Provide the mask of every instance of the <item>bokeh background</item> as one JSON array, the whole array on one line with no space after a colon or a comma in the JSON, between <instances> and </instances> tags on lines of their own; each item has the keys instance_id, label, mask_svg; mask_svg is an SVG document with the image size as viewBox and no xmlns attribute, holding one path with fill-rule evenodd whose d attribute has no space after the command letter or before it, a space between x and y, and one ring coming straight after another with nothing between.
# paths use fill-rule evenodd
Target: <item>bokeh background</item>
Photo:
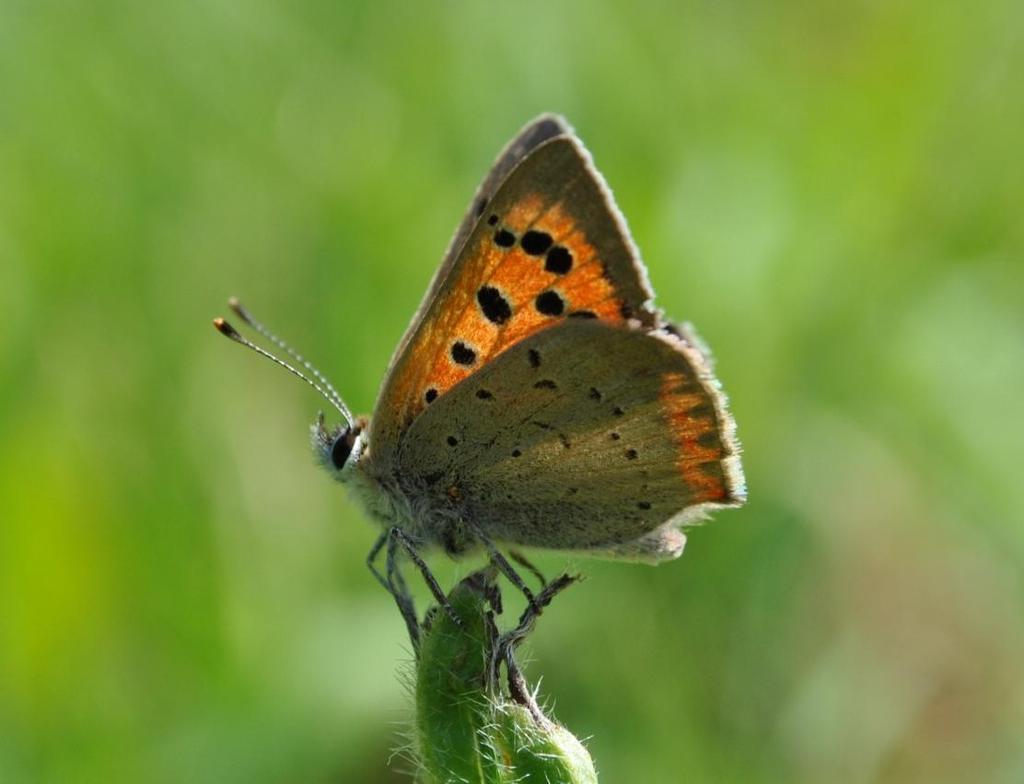
<instances>
[{"instance_id":1,"label":"bokeh background","mask_svg":"<svg viewBox=\"0 0 1024 784\"><path fill-rule=\"evenodd\" d=\"M397 613L362 565L376 531L310 458L306 430L320 403L309 390L217 336L208 323L231 293L320 363L358 411L370 411L384 369L476 184L506 139L540 110L565 112L591 149L630 221L665 310L695 323L716 352L745 448L751 502L693 534L683 560L658 568L579 562L589 579L560 598L535 633L529 670L563 722L587 739L605 782L1018 782L1024 780L1024 405L1024 15L1018 2L514 3L289 2L55 3L2 0L0 29L0 782L405 782L389 757L405 731L412 704L401 682L410 654ZM472 567L432 559L446 583ZM567 560L546 554L539 563L556 572Z\"/></svg>"}]
</instances>

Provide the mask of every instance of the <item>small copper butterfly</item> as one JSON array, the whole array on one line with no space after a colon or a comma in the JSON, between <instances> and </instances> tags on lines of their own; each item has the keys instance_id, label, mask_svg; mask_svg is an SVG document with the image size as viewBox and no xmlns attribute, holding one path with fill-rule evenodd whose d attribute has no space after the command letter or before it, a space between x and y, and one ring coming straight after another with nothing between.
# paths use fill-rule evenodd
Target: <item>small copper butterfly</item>
<instances>
[{"instance_id":1,"label":"small copper butterfly","mask_svg":"<svg viewBox=\"0 0 1024 784\"><path fill-rule=\"evenodd\" d=\"M402 550L418 565L442 605L445 597L419 554L426 547L439 547L453 557L482 547L533 603L533 596L502 554L501 547L526 546L652 563L679 557L686 541L680 529L703 518L709 510L742 505L745 491L734 424L705 348L689 327L670 324L655 307L645 269L613 198L585 148L562 117L544 114L526 126L502 152L476 194L419 309L393 357L371 419L354 417L325 378L233 302L237 315L311 371L312 379L245 339L223 319L214 320L219 331L273 359L312 384L342 413L343 423L328 427L321 413L311 432L320 463L336 478L352 487L383 530L368 559L375 576L395 597L416 640L416 616L395 557ZM388 557L383 575L373 565L382 550Z\"/></svg>"}]
</instances>

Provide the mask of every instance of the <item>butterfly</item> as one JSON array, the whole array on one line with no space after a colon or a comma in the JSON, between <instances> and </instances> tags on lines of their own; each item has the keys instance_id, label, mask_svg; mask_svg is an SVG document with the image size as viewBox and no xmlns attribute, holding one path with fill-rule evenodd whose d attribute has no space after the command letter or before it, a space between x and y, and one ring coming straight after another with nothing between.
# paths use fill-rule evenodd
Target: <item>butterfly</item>
<instances>
[{"instance_id":1,"label":"butterfly","mask_svg":"<svg viewBox=\"0 0 1024 784\"><path fill-rule=\"evenodd\" d=\"M318 371L260 325L237 301L231 306L242 319L306 367L313 379L247 340L223 319L214 320L219 331L276 361L317 388L340 412L344 422L329 427L321 413L311 431L316 457L334 477L351 487L382 531L367 560L375 576L395 598L416 642L416 615L396 558L403 552L421 569L439 603L445 598L420 554L433 546L455 557L482 548L532 603L534 596L502 553L502 548L531 547L652 563L679 557L686 541L682 528L702 520L711 509L741 506L746 494L734 424L707 352L690 327L672 324L655 308L647 274L620 212L586 149L563 118L546 114L529 123L504 149L476 193L419 308L392 359L371 419L353 417L333 386ZM382 550L386 555L385 573L374 566Z\"/></svg>"}]
</instances>

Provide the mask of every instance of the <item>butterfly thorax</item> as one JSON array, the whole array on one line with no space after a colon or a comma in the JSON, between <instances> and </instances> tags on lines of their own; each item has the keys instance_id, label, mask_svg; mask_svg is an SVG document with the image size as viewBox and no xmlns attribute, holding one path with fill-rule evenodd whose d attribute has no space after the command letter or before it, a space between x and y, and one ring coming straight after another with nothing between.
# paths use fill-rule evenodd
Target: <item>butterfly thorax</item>
<instances>
[{"instance_id":1,"label":"butterfly thorax","mask_svg":"<svg viewBox=\"0 0 1024 784\"><path fill-rule=\"evenodd\" d=\"M453 482L450 492L432 493L422 486L422 477L403 474L379 465L367 454L361 462L350 483L367 512L384 527L396 526L422 545L439 547L452 556L461 555L474 548L476 543L464 524L457 484Z\"/></svg>"}]
</instances>

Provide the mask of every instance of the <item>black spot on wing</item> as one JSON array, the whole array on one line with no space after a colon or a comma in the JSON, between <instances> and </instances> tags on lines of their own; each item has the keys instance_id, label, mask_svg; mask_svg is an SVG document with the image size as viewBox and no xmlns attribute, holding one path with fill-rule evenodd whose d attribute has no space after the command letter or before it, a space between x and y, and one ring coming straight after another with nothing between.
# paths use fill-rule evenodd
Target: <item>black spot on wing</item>
<instances>
[{"instance_id":1,"label":"black spot on wing","mask_svg":"<svg viewBox=\"0 0 1024 784\"><path fill-rule=\"evenodd\" d=\"M511 247L516 243L516 238L514 234L506 229L498 229L494 235L494 243L500 247L507 248Z\"/></svg>"},{"instance_id":2,"label":"black spot on wing","mask_svg":"<svg viewBox=\"0 0 1024 784\"><path fill-rule=\"evenodd\" d=\"M511 306L508 301L497 288L490 286L482 286L477 293L477 300L485 317L494 324L504 324L511 318L512 314Z\"/></svg>"},{"instance_id":3,"label":"black spot on wing","mask_svg":"<svg viewBox=\"0 0 1024 784\"><path fill-rule=\"evenodd\" d=\"M545 232L533 230L526 231L520 241L521 247L527 254L537 256L544 254L552 244L552 239L551 235Z\"/></svg>"},{"instance_id":4,"label":"black spot on wing","mask_svg":"<svg viewBox=\"0 0 1024 784\"><path fill-rule=\"evenodd\" d=\"M432 388L427 389L424 396L425 402L428 404L432 403L438 396L438 392L436 388L430 387Z\"/></svg>"},{"instance_id":5,"label":"black spot on wing","mask_svg":"<svg viewBox=\"0 0 1024 784\"><path fill-rule=\"evenodd\" d=\"M563 246L556 245L548 251L545 262L545 270L556 274L563 275L567 274L571 271L573 264L573 258L570 250Z\"/></svg>"},{"instance_id":6,"label":"black spot on wing","mask_svg":"<svg viewBox=\"0 0 1024 784\"><path fill-rule=\"evenodd\" d=\"M451 356L454 362L460 365L469 366L475 363L477 356L474 350L461 341L456 341L451 348Z\"/></svg>"},{"instance_id":7,"label":"black spot on wing","mask_svg":"<svg viewBox=\"0 0 1024 784\"><path fill-rule=\"evenodd\" d=\"M536 368L540 367L541 361L541 356L539 352L535 349L530 349L528 352L528 357L531 367Z\"/></svg>"},{"instance_id":8,"label":"black spot on wing","mask_svg":"<svg viewBox=\"0 0 1024 784\"><path fill-rule=\"evenodd\" d=\"M535 308L540 314L554 317L562 315L565 309L565 300L555 291L551 290L547 290L538 295L535 300Z\"/></svg>"}]
</instances>

